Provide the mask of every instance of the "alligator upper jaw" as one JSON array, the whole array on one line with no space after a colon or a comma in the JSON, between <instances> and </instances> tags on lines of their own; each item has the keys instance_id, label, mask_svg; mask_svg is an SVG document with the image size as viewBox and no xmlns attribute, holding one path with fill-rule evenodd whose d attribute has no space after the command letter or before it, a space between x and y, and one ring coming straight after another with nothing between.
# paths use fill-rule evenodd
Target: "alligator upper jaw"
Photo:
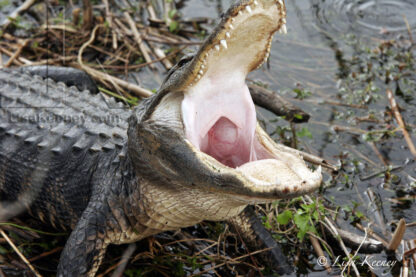
<instances>
[{"instance_id":1,"label":"alligator upper jaw","mask_svg":"<svg viewBox=\"0 0 416 277\"><path fill-rule=\"evenodd\" d=\"M188 91L204 79L215 79L223 74L229 75L230 72L236 71L245 76L251 71L261 66L267 59L269 55L273 34L278 30L286 34L286 12L283 0L242 0L232 6L223 16L221 21L197 52L186 72L185 77L181 78L181 84L184 90Z\"/></svg>"},{"instance_id":2,"label":"alligator upper jaw","mask_svg":"<svg viewBox=\"0 0 416 277\"><path fill-rule=\"evenodd\" d=\"M300 156L284 149L275 144L263 130L257 125L255 108L245 81L246 75L251 71L259 67L268 58L273 34L279 29L286 33L285 20L285 7L281 0L240 1L225 14L223 19L192 60L182 81L184 96L181 107L186 137L201 159L217 172L233 175L239 180L241 190L235 193L236 197L242 197L246 201L267 201L273 199L294 197L317 189L322 181L321 169L311 172Z\"/></svg>"}]
</instances>

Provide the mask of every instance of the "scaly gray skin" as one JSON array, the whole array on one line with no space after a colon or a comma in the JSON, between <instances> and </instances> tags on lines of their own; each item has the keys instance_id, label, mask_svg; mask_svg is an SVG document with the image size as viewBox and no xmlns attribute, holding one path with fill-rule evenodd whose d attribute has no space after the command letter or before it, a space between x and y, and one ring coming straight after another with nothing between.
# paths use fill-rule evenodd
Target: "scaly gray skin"
<instances>
[{"instance_id":1,"label":"scaly gray skin","mask_svg":"<svg viewBox=\"0 0 416 277\"><path fill-rule=\"evenodd\" d=\"M311 173L299 155L273 142L258 125L255 130L255 138L261 155L272 158L235 168L229 167L201 151L188 140L182 116L181 105L185 96L220 65L216 61L222 57L231 60L241 53L241 47L248 50L234 69L247 73L261 65L268 56L273 33L279 29L285 31L285 9L282 1L264 0L245 0L233 5L224 16L221 22L194 57L181 61L170 73L157 94L143 101L133 111L107 108L117 104L98 95L93 96L86 91L82 92L59 83L11 70L0 71L0 93L1 97L0 128L0 220L5 220L26 209L42 220L60 228L73 230L62 253L58 269L58 276L93 276L98 268L108 245L133 242L157 233L193 225L204 220L226 220L237 216L248 204L269 202L282 198L289 198L311 192L319 187L321 180L320 170ZM258 30L252 37L247 37L245 31Z\"/></svg>"}]
</instances>

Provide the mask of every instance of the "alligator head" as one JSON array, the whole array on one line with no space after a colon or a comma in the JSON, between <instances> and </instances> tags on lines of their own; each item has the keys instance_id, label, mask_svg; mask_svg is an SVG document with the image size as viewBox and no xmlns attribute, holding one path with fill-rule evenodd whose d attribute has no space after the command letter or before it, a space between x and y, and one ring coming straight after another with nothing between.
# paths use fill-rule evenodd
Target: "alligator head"
<instances>
[{"instance_id":1,"label":"alligator head","mask_svg":"<svg viewBox=\"0 0 416 277\"><path fill-rule=\"evenodd\" d=\"M184 190L190 189L203 191L219 195L238 205L267 202L283 198L290 198L312 192L319 187L322 179L320 167L313 173L300 156L275 143L257 123L255 108L245 81L246 75L261 66L268 58L273 35L277 31L286 32L285 6L282 0L244 0L235 4L226 12L221 21L196 54L182 59L169 73L157 95L147 100L146 109L139 107L131 119L129 133L129 150L137 167L145 171L154 178L163 176L168 183L177 184Z\"/></svg>"}]
</instances>

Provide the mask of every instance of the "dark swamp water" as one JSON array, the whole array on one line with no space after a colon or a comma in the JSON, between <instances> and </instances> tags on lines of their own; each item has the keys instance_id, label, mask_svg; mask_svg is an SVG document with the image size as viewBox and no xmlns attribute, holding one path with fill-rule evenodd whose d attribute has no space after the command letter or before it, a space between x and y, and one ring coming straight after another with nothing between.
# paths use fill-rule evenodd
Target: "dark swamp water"
<instances>
[{"instance_id":1,"label":"dark swamp water","mask_svg":"<svg viewBox=\"0 0 416 277\"><path fill-rule=\"evenodd\" d=\"M404 239L416 239L416 163L395 120L391 116L386 91L389 87L393 92L414 143L416 144L416 76L414 61L408 59L409 53L416 54L415 47L411 48L409 29L416 41L416 0L363 0L359 1L345 0L286 0L288 35L276 34L273 40L271 55L268 65L250 74L249 78L267 85L271 89L280 93L287 99L311 115L310 122L296 125L298 148L324 158L342 169L335 178L325 173L325 198L345 210L357 203L359 212L375 223L374 229L380 233L393 232L398 221L402 218L409 224ZM183 5L179 10L184 18L205 17L217 20L233 1L225 0L190 0L181 1ZM259 120L266 126L267 130L277 140L292 141L292 132L288 123L261 108L257 108ZM151 88L158 87L163 76L151 76L144 71L138 74L144 86ZM317 263L316 259L310 258L316 271L301 269L292 275L328 276ZM390 273L390 267L379 267L372 269L379 276L397 276L397 270ZM13 6L4 6L0 14L0 21L13 10ZM388 260L387 255L383 253L372 256L378 260ZM343 228L358 232L345 221ZM388 85L385 80L386 72L390 72ZM396 70L408 64L405 71ZM391 47L388 40L395 40ZM334 275L341 273L335 269Z\"/></svg>"}]
</instances>

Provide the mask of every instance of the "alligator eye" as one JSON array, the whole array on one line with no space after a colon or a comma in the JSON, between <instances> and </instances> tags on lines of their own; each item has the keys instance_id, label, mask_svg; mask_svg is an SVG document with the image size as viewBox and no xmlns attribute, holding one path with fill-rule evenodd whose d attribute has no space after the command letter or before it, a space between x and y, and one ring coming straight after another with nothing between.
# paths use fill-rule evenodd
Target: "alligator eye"
<instances>
[{"instance_id":1,"label":"alligator eye","mask_svg":"<svg viewBox=\"0 0 416 277\"><path fill-rule=\"evenodd\" d=\"M181 67L190 61L191 61L194 56L195 55L187 55L183 57L181 57L183 58L179 61L177 65L179 66L177 67Z\"/></svg>"},{"instance_id":2,"label":"alligator eye","mask_svg":"<svg viewBox=\"0 0 416 277\"><path fill-rule=\"evenodd\" d=\"M171 77L173 73L178 72L176 71L185 65L193 59L194 55L195 54L189 54L184 56L183 56L179 62L169 70L163 82L164 83Z\"/></svg>"}]
</instances>

